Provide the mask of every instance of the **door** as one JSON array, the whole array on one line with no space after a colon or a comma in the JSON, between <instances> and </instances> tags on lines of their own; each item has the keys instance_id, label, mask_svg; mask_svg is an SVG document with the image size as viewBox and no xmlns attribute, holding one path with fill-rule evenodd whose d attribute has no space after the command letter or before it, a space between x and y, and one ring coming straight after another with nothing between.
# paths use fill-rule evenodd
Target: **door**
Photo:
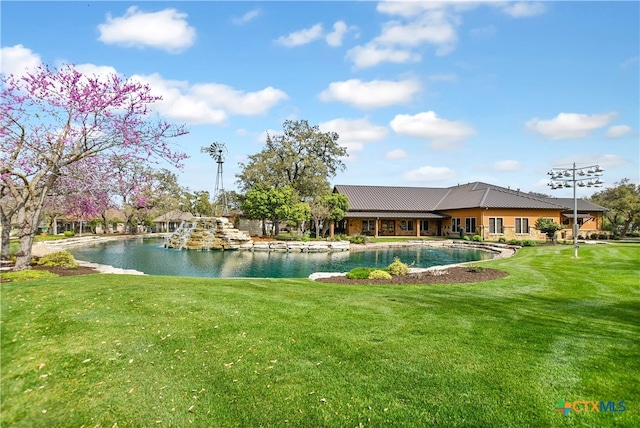
<instances>
[{"instance_id":1,"label":"door","mask_svg":"<svg viewBox=\"0 0 640 428\"><path fill-rule=\"evenodd\" d=\"M382 235L391 236L395 235L395 220L382 220L381 223L381 230L380 234Z\"/></svg>"}]
</instances>

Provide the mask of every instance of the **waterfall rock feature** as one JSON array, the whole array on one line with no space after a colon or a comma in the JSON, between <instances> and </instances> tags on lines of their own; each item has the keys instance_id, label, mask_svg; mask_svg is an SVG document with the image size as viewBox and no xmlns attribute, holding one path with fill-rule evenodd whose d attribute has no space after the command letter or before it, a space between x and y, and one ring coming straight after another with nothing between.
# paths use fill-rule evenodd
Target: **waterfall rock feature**
<instances>
[{"instance_id":1,"label":"waterfall rock feature","mask_svg":"<svg viewBox=\"0 0 640 428\"><path fill-rule=\"evenodd\" d=\"M183 221L180 227L166 240L164 247L169 248L195 250L230 250L251 248L253 243L250 236L246 233L239 230L235 229L228 219L221 217L196 217L191 220Z\"/></svg>"}]
</instances>

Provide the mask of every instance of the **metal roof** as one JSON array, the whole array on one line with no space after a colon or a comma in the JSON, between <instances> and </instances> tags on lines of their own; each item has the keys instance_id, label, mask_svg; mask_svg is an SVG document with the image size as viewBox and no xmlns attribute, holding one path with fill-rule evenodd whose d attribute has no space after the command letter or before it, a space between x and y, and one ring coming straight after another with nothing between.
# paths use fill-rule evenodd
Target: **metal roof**
<instances>
[{"instance_id":1,"label":"metal roof","mask_svg":"<svg viewBox=\"0 0 640 428\"><path fill-rule=\"evenodd\" d=\"M434 211L437 205L449 190L445 188L438 188L379 186L336 185L335 189L338 193L346 195L349 200L350 211Z\"/></svg>"},{"instance_id":2,"label":"metal roof","mask_svg":"<svg viewBox=\"0 0 640 428\"><path fill-rule=\"evenodd\" d=\"M348 215L352 217L358 212L392 213L434 211L471 208L501 208L567 210L573 208L573 198L550 198L481 182L475 182L446 188L343 185L336 185L334 189L338 193L346 195L350 204ZM578 210L583 211L606 211L605 208L584 200L578 200Z\"/></svg>"},{"instance_id":3,"label":"metal roof","mask_svg":"<svg viewBox=\"0 0 640 428\"><path fill-rule=\"evenodd\" d=\"M403 212L395 211L391 212L383 211L348 211L348 217L353 218L396 218L419 219L439 219L450 218L450 216L438 213L430 212Z\"/></svg>"}]
</instances>

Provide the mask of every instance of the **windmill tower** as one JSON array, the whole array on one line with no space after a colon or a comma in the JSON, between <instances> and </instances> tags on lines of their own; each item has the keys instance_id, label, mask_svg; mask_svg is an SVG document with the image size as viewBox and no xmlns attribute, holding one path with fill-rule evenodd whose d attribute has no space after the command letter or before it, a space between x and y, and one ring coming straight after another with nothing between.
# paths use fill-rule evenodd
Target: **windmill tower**
<instances>
[{"instance_id":1,"label":"windmill tower","mask_svg":"<svg viewBox=\"0 0 640 428\"><path fill-rule=\"evenodd\" d=\"M201 148L201 153L207 153L217 162L217 171L213 201L212 216L217 217L224 217L229 216L229 210L226 191L224 191L223 176L223 163L227 154L227 150L224 143L213 142L210 146Z\"/></svg>"}]
</instances>

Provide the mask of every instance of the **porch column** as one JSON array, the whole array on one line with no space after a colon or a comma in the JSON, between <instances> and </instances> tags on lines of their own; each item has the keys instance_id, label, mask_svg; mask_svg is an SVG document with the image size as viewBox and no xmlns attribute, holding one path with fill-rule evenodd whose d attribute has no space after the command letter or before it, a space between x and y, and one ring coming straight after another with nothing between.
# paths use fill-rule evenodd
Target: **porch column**
<instances>
[{"instance_id":1,"label":"porch column","mask_svg":"<svg viewBox=\"0 0 640 428\"><path fill-rule=\"evenodd\" d=\"M330 232L330 238L333 239L335 235L335 225L334 221L331 221L329 230Z\"/></svg>"},{"instance_id":2,"label":"porch column","mask_svg":"<svg viewBox=\"0 0 640 428\"><path fill-rule=\"evenodd\" d=\"M376 218L375 223L374 233L374 237L378 237L379 231L379 218Z\"/></svg>"},{"instance_id":3,"label":"porch column","mask_svg":"<svg viewBox=\"0 0 640 428\"><path fill-rule=\"evenodd\" d=\"M420 238L418 237L422 236L420 234L420 220L416 219L414 219L415 228L416 232L416 237Z\"/></svg>"}]
</instances>

